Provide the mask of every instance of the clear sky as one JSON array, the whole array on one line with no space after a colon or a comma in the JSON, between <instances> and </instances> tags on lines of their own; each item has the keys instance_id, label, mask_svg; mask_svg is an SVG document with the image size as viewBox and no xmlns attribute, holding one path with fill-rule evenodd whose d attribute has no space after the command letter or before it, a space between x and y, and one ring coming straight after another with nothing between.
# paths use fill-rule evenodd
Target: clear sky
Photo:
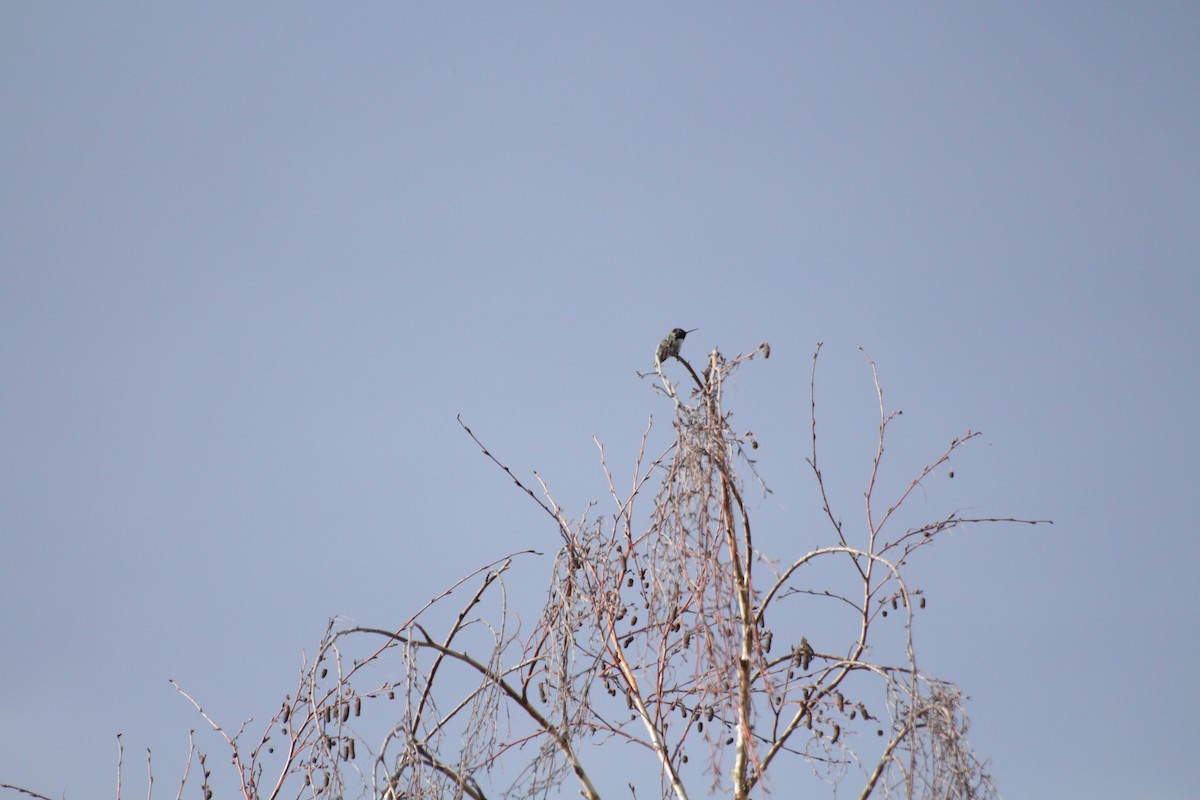
<instances>
[{"instance_id":1,"label":"clear sky","mask_svg":"<svg viewBox=\"0 0 1200 800\"><path fill-rule=\"evenodd\" d=\"M1055 526L982 528L943 542L920 564L931 604L916 630L925 665L972 696L973 742L1008 797L1193 798L1199 616L1195 582L1200 323L1200 7L1192 3L812 4L216 4L7 2L0 7L0 645L0 780L71 798L111 796L118 731L127 745L127 788L141 786L143 748L152 748L162 787L176 780L197 716L167 683L175 678L225 722L271 715L333 614L387 628L468 569L518 548L553 550L556 534L540 510L485 461L454 421L457 413L522 477L537 469L573 514L606 495L592 434L625 476L649 416L666 437L671 405L635 376L670 327L700 328L686 342L691 353L773 348L739 375L726 402L762 443L760 469L776 494L760 503L761 524L794 531L805 548L825 536L806 465L808 368L815 342L825 341L818 387L830 427L828 461L845 519L858 522L876 412L863 346L878 363L890 405L899 407L892 476L898 482L969 428L985 433L956 463L955 480L935 479L915 509L1055 519ZM526 568L534 587L549 573L549 555Z\"/></svg>"}]
</instances>

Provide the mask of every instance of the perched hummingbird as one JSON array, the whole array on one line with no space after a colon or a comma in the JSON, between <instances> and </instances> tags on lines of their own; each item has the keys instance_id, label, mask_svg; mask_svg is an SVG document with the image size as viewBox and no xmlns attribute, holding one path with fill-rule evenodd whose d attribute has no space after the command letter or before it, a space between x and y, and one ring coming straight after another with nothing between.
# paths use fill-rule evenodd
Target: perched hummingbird
<instances>
[{"instance_id":1,"label":"perched hummingbird","mask_svg":"<svg viewBox=\"0 0 1200 800\"><path fill-rule=\"evenodd\" d=\"M659 344L656 351L656 363L660 364L670 357L678 357L681 345L687 334L693 332L698 329L684 330L680 328L674 328Z\"/></svg>"}]
</instances>

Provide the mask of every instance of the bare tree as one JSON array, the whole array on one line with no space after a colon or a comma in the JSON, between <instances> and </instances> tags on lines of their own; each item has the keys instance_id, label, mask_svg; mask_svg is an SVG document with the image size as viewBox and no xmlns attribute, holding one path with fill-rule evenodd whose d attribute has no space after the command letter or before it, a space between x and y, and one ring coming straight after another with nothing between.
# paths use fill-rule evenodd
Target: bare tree
<instances>
[{"instance_id":1,"label":"bare tree","mask_svg":"<svg viewBox=\"0 0 1200 800\"><path fill-rule=\"evenodd\" d=\"M628 763L628 791L687 798L690 783L741 798L771 793L769 778L790 762L859 797L987 798L996 796L993 781L966 741L967 720L958 688L920 669L911 626L926 597L905 578L913 554L951 530L981 523L1038 523L1034 520L965 517L953 512L927 523L901 528L898 513L911 494L978 433L957 436L894 497L881 501L879 485L888 428L897 415L887 410L873 361L868 358L880 407L877 445L865 493L865 526L846 526L832 508L817 450L816 368L821 345L813 355L810 465L822 502L827 542L806 552L770 557L756 548L744 480L756 481L753 434L735 432L722 390L735 368L771 350L765 345L729 360L713 350L700 375L682 358L693 386L685 393L656 368L663 392L674 401L674 440L661 455L647 457L647 426L628 490L620 491L599 447L613 511L570 521L539 476L535 492L462 426L486 455L545 511L562 537L544 607L528 631L509 602L507 581L515 561L533 552L513 553L470 573L393 629L330 624L312 661L261 736L245 745L246 727L230 733L190 701L224 740L245 799L286 797L468 798L545 796L574 785L585 798L600 798L601 782L612 787L610 746ZM199 755L203 794L210 798L209 769ZM891 628L878 630L891 612Z\"/></svg>"}]
</instances>

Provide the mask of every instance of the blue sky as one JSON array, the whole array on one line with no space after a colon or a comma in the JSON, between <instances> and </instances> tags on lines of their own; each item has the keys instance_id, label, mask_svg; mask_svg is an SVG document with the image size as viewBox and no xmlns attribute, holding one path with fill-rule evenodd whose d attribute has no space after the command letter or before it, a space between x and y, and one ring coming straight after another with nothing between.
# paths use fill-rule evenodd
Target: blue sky
<instances>
[{"instance_id":1,"label":"blue sky","mask_svg":"<svg viewBox=\"0 0 1200 800\"><path fill-rule=\"evenodd\" d=\"M1054 527L976 529L937 546L919 568L932 601L917 630L927 666L972 696L973 741L1008 797L1183 797L1200 695L1194 678L1200 610L1191 582L1200 548L1192 525L1198 431L1200 176L1200 10L1190 4L693 5L339 6L8 3L0 11L0 486L0 680L9 690L0 724L0 781L79 798L112 791L117 732L133 753L149 746L169 783L200 720L166 682L173 677L228 722L271 714L333 614L386 628L472 567L517 548L552 549L557 533L457 428L456 413L521 476L540 471L572 514L607 494L592 435L604 442L612 468L627 475L648 417L666 437L671 406L636 377L670 327L699 328L686 347L737 353L769 340L773 357L740 373L726 402L762 443L760 469L776 494L760 503L760 523L816 544L825 533L805 463L809 361L816 341L825 342L817 389L829 423L826 455L844 517L858 515L875 424L875 397L860 345L877 361L890 405L904 410L890 455L897 484L967 428L985 432L915 509L1055 519ZM549 557L527 568L533 586L549 572Z\"/></svg>"}]
</instances>

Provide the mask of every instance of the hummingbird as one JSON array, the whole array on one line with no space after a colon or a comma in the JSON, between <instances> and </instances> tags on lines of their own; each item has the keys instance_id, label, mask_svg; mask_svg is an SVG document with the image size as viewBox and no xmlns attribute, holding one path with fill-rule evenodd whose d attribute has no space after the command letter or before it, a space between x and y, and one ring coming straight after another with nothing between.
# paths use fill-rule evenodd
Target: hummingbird
<instances>
[{"instance_id":1,"label":"hummingbird","mask_svg":"<svg viewBox=\"0 0 1200 800\"><path fill-rule=\"evenodd\" d=\"M674 328L659 344L656 351L656 363L660 364L670 357L674 357L678 358L681 345L687 334L699 329L686 330L679 328Z\"/></svg>"}]
</instances>

